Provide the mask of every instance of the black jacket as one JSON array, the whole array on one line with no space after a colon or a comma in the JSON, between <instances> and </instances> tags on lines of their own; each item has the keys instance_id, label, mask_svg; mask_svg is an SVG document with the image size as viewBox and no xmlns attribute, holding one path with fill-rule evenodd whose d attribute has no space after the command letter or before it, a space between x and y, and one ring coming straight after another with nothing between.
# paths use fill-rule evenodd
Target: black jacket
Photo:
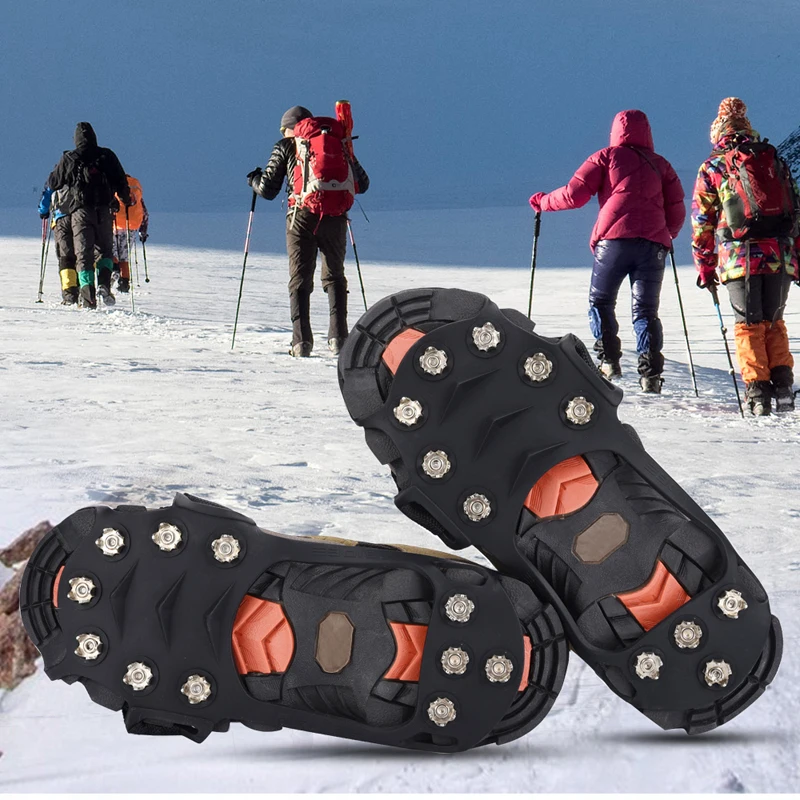
<instances>
[{"instance_id":1,"label":"black jacket","mask_svg":"<svg viewBox=\"0 0 800 800\"><path fill-rule=\"evenodd\" d=\"M274 199L279 193L286 178L286 191L290 196L292 192L292 178L296 161L296 148L294 139L290 137L284 137L275 144L267 164L263 170L256 170L252 175L249 182L254 191L260 196L268 200ZM357 159L353 159L352 166L359 195L365 193L369 187L369 177Z\"/></svg>"},{"instance_id":2,"label":"black jacket","mask_svg":"<svg viewBox=\"0 0 800 800\"><path fill-rule=\"evenodd\" d=\"M114 200L114 195L118 194L126 205L130 204L130 192L125 172L118 158L112 150L98 146L95 134L89 123L78 123L75 134L76 149L64 153L48 179L48 185L55 191L59 191L64 200L59 209L67 215L81 208L109 207Z\"/></svg>"}]
</instances>

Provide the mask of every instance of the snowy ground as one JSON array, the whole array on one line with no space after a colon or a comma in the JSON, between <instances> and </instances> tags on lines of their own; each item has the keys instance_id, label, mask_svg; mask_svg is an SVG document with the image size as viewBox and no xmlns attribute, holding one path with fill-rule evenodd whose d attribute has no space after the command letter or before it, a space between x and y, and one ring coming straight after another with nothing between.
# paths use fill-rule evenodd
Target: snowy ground
<instances>
[{"instance_id":1,"label":"snowy ground","mask_svg":"<svg viewBox=\"0 0 800 800\"><path fill-rule=\"evenodd\" d=\"M0 238L0 274L5 277L0 306L0 545L43 518L55 522L87 503L169 504L173 492L185 490L244 511L272 530L434 546L438 543L395 510L391 478L370 454L344 408L336 384L336 362L322 347L306 362L287 357L289 345L285 256L253 254L248 270L236 349L229 349L241 264L239 253L152 245L148 252L152 282L137 289L135 316L125 299L112 311L87 312L60 307L55 268L49 268L44 305L35 305L39 244L35 239ZM663 733L612 693L575 657L563 691L548 719L533 733L512 744L448 757L402 752L294 731L261 734L236 726L199 746L182 739L128 737L118 716L91 703L83 690L36 676L0 699L0 788L6 791L281 791L695 791L772 792L800 790L800 513L800 487L797 477L800 416L741 421L735 406L713 307L687 267L680 272L702 396L692 396L673 283L665 284L662 318L666 328L667 381L661 398L637 395L634 358L624 359L626 397L619 410L665 467L714 516L767 587L786 636L784 664L770 691L746 713L713 734L691 739L679 732ZM408 286L455 286L487 292L502 306L526 307L527 270L363 264L369 300ZM554 336L570 330L588 339L585 310L588 271L551 268L538 270L534 314L539 332ZM319 345L325 336L325 297L320 291L312 299ZM625 347L632 349L625 290L620 302ZM800 313L788 314L789 331L800 335ZM360 294L353 279L350 306L357 313Z\"/></svg>"}]
</instances>

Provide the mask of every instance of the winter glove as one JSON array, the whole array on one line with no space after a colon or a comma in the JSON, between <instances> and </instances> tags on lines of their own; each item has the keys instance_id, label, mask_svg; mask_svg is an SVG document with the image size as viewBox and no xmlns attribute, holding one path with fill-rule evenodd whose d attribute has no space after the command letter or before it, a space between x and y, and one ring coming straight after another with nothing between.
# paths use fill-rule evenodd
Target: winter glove
<instances>
[{"instance_id":1,"label":"winter glove","mask_svg":"<svg viewBox=\"0 0 800 800\"><path fill-rule=\"evenodd\" d=\"M543 192L537 192L529 198L529 203L531 207L536 213L540 213L542 210L541 206L541 202L546 193Z\"/></svg>"},{"instance_id":2,"label":"winter glove","mask_svg":"<svg viewBox=\"0 0 800 800\"><path fill-rule=\"evenodd\" d=\"M110 204L110 211L114 214L116 214L120 209L120 205L119 201L115 198Z\"/></svg>"},{"instance_id":3,"label":"winter glove","mask_svg":"<svg viewBox=\"0 0 800 800\"><path fill-rule=\"evenodd\" d=\"M44 220L48 218L49 216L49 212L39 213L40 219Z\"/></svg>"},{"instance_id":4,"label":"winter glove","mask_svg":"<svg viewBox=\"0 0 800 800\"><path fill-rule=\"evenodd\" d=\"M716 271L710 272L702 272L698 275L697 282L698 288L711 290L719 285L720 281Z\"/></svg>"},{"instance_id":5,"label":"winter glove","mask_svg":"<svg viewBox=\"0 0 800 800\"><path fill-rule=\"evenodd\" d=\"M262 171L260 167L258 167L247 174L247 180L249 185L252 186L255 182L260 181L262 175Z\"/></svg>"},{"instance_id":6,"label":"winter glove","mask_svg":"<svg viewBox=\"0 0 800 800\"><path fill-rule=\"evenodd\" d=\"M144 244L147 240L149 238L148 234L140 231L139 234L140 241Z\"/></svg>"}]
</instances>

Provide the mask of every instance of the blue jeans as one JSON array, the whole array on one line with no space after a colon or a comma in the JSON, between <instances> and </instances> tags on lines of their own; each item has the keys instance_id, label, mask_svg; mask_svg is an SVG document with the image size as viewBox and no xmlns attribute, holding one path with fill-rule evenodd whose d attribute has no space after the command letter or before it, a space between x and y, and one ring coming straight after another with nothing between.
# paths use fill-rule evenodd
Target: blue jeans
<instances>
[{"instance_id":1,"label":"blue jeans","mask_svg":"<svg viewBox=\"0 0 800 800\"><path fill-rule=\"evenodd\" d=\"M615 312L618 291L626 277L630 279L633 323L639 360L638 374L646 377L660 375L663 370L663 333L658 311L667 250L660 244L642 238L601 240L596 244L589 296L589 324L595 343L594 348L601 360L618 361L621 356L621 344L618 337L619 327Z\"/></svg>"}]
</instances>

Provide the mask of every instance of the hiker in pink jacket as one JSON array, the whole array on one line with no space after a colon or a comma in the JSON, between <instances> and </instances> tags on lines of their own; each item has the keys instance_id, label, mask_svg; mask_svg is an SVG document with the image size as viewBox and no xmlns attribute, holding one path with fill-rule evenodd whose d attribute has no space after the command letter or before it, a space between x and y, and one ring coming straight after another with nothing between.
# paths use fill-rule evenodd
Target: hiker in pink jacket
<instances>
[{"instance_id":1,"label":"hiker in pink jacket","mask_svg":"<svg viewBox=\"0 0 800 800\"><path fill-rule=\"evenodd\" d=\"M631 284L633 325L636 336L641 388L645 392L659 393L663 382L662 328L658 310L666 257L685 220L684 190L671 164L655 152L649 120L641 110L626 110L617 114L612 125L610 146L595 153L586 160L566 186L547 194L538 191L529 201L534 211L556 211L582 207L597 193L600 209L591 239L594 261L590 290L589 321L602 371L609 378L619 377L621 350L615 308L618 291L626 276Z\"/></svg>"}]
</instances>

